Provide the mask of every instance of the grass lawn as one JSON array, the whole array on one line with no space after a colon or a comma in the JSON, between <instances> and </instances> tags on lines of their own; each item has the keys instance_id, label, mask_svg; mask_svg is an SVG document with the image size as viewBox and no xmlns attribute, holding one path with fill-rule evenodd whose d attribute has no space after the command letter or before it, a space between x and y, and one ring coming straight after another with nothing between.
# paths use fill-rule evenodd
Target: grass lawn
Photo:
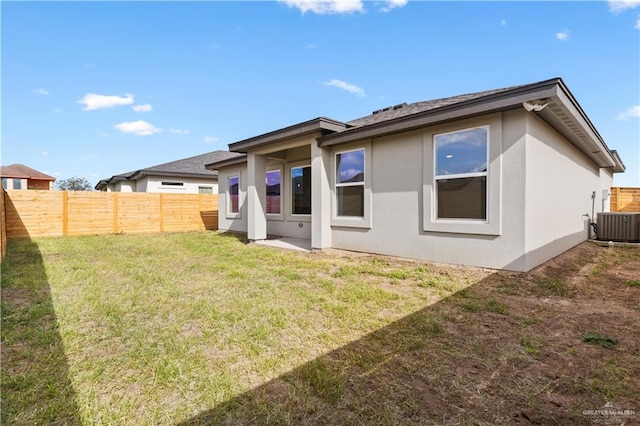
<instances>
[{"instance_id":1,"label":"grass lawn","mask_svg":"<svg viewBox=\"0 0 640 426\"><path fill-rule=\"evenodd\" d=\"M569 256L526 274L430 264L378 256L337 252L309 254L248 245L236 237L206 232L141 236L123 235L10 240L2 268L2 424L287 424L510 423L516 420L579 424L592 422L582 411L597 409L609 401L640 413L634 399L640 392L640 343L636 337L640 318L640 287L634 285L640 275L640 250L601 248L584 244Z\"/></svg>"}]
</instances>

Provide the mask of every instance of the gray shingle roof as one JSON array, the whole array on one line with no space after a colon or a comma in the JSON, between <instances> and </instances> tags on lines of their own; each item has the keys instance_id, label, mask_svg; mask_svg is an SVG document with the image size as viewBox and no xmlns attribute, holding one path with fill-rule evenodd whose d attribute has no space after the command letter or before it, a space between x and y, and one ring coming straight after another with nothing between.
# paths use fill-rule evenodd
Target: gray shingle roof
<instances>
[{"instance_id":1,"label":"gray shingle roof","mask_svg":"<svg viewBox=\"0 0 640 426\"><path fill-rule=\"evenodd\" d=\"M166 172L171 173L198 174L213 176L217 176L217 171L208 170L203 167L207 164L232 158L239 156L242 154L219 150L213 152L186 158L146 168L140 170L140 172L152 172L155 174Z\"/></svg>"},{"instance_id":2,"label":"gray shingle roof","mask_svg":"<svg viewBox=\"0 0 640 426\"><path fill-rule=\"evenodd\" d=\"M112 183L125 180L135 180L139 177L147 175L160 176L164 174L171 175L213 177L217 177L218 173L217 171L205 169L205 165L211 163L234 158L244 154L218 150L212 152L182 159L116 175L99 181L95 188L99 190L109 183Z\"/></svg>"},{"instance_id":3,"label":"gray shingle roof","mask_svg":"<svg viewBox=\"0 0 640 426\"><path fill-rule=\"evenodd\" d=\"M379 110L369 115L347 122L348 125L354 127L360 127L372 124L379 123L443 107L495 94L512 90L526 85L520 85L510 87L471 93L450 97L405 104L401 104Z\"/></svg>"}]
</instances>

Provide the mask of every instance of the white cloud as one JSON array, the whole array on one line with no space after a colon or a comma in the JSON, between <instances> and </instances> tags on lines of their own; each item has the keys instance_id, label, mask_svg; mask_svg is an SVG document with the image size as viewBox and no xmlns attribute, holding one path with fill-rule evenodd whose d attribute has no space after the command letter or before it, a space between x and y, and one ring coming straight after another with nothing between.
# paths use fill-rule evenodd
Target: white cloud
<instances>
[{"instance_id":1,"label":"white cloud","mask_svg":"<svg viewBox=\"0 0 640 426\"><path fill-rule=\"evenodd\" d=\"M43 95L49 95L49 92L43 88L37 88L39 89L34 89L33 92L34 94Z\"/></svg>"},{"instance_id":2,"label":"white cloud","mask_svg":"<svg viewBox=\"0 0 640 426\"><path fill-rule=\"evenodd\" d=\"M503 18L500 22L501 26L503 26L503 27L507 25L507 21L504 19Z\"/></svg>"},{"instance_id":3,"label":"white cloud","mask_svg":"<svg viewBox=\"0 0 640 426\"><path fill-rule=\"evenodd\" d=\"M277 0L280 2L285 4L290 7L298 8L303 14L309 11L318 14L338 14L345 13L362 12L364 9L362 0Z\"/></svg>"},{"instance_id":4,"label":"white cloud","mask_svg":"<svg viewBox=\"0 0 640 426\"><path fill-rule=\"evenodd\" d=\"M152 110L152 106L149 104L143 104L141 105L136 105L132 106L132 109L136 112L148 112Z\"/></svg>"},{"instance_id":5,"label":"white cloud","mask_svg":"<svg viewBox=\"0 0 640 426\"><path fill-rule=\"evenodd\" d=\"M331 79L333 80L321 83L325 85L337 87L346 91L357 95L358 96L362 97L366 96L365 91L361 88L355 85L336 79Z\"/></svg>"},{"instance_id":6,"label":"white cloud","mask_svg":"<svg viewBox=\"0 0 640 426\"><path fill-rule=\"evenodd\" d=\"M386 1L387 5L386 6L381 8L380 11L383 12L388 12L395 8L404 7L408 2L408 0L388 0Z\"/></svg>"},{"instance_id":7,"label":"white cloud","mask_svg":"<svg viewBox=\"0 0 640 426\"><path fill-rule=\"evenodd\" d=\"M162 132L162 130L145 121L140 120L138 121L130 122L126 122L120 123L115 125L114 128L124 133L132 134L140 136L147 136Z\"/></svg>"},{"instance_id":8,"label":"white cloud","mask_svg":"<svg viewBox=\"0 0 640 426\"><path fill-rule=\"evenodd\" d=\"M640 0L608 0L609 7L610 11L614 13L618 13L628 9L633 9L640 6Z\"/></svg>"},{"instance_id":9,"label":"white cloud","mask_svg":"<svg viewBox=\"0 0 640 426\"><path fill-rule=\"evenodd\" d=\"M344 181L352 178L360 173L362 173L362 171L357 169L349 169L347 170L341 170L340 173L340 177L342 181Z\"/></svg>"},{"instance_id":10,"label":"white cloud","mask_svg":"<svg viewBox=\"0 0 640 426\"><path fill-rule=\"evenodd\" d=\"M168 129L169 133L176 134L187 134L191 132L187 129L182 130L180 129L170 128Z\"/></svg>"},{"instance_id":11,"label":"white cloud","mask_svg":"<svg viewBox=\"0 0 640 426\"><path fill-rule=\"evenodd\" d=\"M210 144L214 144L220 141L220 139L219 137L211 136L207 136L203 137L203 139L204 142Z\"/></svg>"},{"instance_id":12,"label":"white cloud","mask_svg":"<svg viewBox=\"0 0 640 426\"><path fill-rule=\"evenodd\" d=\"M569 39L569 32L568 30L564 30L564 31L559 32L555 35L557 39L561 41L565 41Z\"/></svg>"},{"instance_id":13,"label":"white cloud","mask_svg":"<svg viewBox=\"0 0 640 426\"><path fill-rule=\"evenodd\" d=\"M313 43L308 44L306 45L306 49L313 49L317 46Z\"/></svg>"},{"instance_id":14,"label":"white cloud","mask_svg":"<svg viewBox=\"0 0 640 426\"><path fill-rule=\"evenodd\" d=\"M636 29L640 29L640 17L639 17L636 22L635 26L633 27Z\"/></svg>"},{"instance_id":15,"label":"white cloud","mask_svg":"<svg viewBox=\"0 0 640 426\"><path fill-rule=\"evenodd\" d=\"M49 154L49 152L47 151L43 151L42 150L41 155L45 156Z\"/></svg>"},{"instance_id":16,"label":"white cloud","mask_svg":"<svg viewBox=\"0 0 640 426\"><path fill-rule=\"evenodd\" d=\"M51 111L55 113L59 113L63 112L63 109L62 108L55 108Z\"/></svg>"},{"instance_id":17,"label":"white cloud","mask_svg":"<svg viewBox=\"0 0 640 426\"><path fill-rule=\"evenodd\" d=\"M111 135L105 132L100 131L98 132L99 136L110 138L111 136Z\"/></svg>"},{"instance_id":18,"label":"white cloud","mask_svg":"<svg viewBox=\"0 0 640 426\"><path fill-rule=\"evenodd\" d=\"M123 96L111 96L88 93L81 99L76 102L85 105L84 110L87 111L126 105L134 104L134 95L130 94L126 94Z\"/></svg>"},{"instance_id":19,"label":"white cloud","mask_svg":"<svg viewBox=\"0 0 640 426\"><path fill-rule=\"evenodd\" d=\"M640 105L636 105L629 108L623 112L619 113L617 117L616 116L616 120L626 120L632 118L640 118Z\"/></svg>"}]
</instances>

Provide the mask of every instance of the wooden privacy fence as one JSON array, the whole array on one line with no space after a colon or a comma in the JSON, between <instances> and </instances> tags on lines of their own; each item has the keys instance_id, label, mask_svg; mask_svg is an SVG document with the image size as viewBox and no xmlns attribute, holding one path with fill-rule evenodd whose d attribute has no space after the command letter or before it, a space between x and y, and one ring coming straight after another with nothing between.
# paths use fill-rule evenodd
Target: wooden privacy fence
<instances>
[{"instance_id":1,"label":"wooden privacy fence","mask_svg":"<svg viewBox=\"0 0 640 426\"><path fill-rule=\"evenodd\" d=\"M0 233L1 234L0 239L1 246L0 255L0 259L3 259L6 253L6 239L7 237L6 232L5 209L4 204L4 200L5 192L1 185L0 188L0 217L1 225L0 223L1 228Z\"/></svg>"},{"instance_id":2,"label":"wooden privacy fence","mask_svg":"<svg viewBox=\"0 0 640 426\"><path fill-rule=\"evenodd\" d=\"M640 187L611 187L610 208L611 212L640 212Z\"/></svg>"},{"instance_id":3,"label":"wooden privacy fence","mask_svg":"<svg viewBox=\"0 0 640 426\"><path fill-rule=\"evenodd\" d=\"M129 233L173 232L217 229L218 215L218 196L210 194L171 194L71 191L17 190L5 192L4 200L5 208L6 232L8 238L17 237L29 237Z\"/></svg>"}]
</instances>

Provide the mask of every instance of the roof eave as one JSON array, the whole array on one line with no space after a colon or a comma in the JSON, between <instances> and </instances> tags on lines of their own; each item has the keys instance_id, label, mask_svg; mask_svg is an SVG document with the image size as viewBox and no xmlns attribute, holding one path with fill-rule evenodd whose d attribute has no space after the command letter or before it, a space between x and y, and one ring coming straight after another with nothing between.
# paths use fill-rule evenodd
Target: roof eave
<instances>
[{"instance_id":1,"label":"roof eave","mask_svg":"<svg viewBox=\"0 0 640 426\"><path fill-rule=\"evenodd\" d=\"M599 166L610 168L615 172L624 171L624 165L620 159L616 160L600 135L560 77L541 82L447 106L387 121L324 136L318 139L319 145L325 147L348 143L397 133L471 117L513 109L522 108L523 103L538 100L548 103L540 112L533 112L555 129Z\"/></svg>"},{"instance_id":2,"label":"roof eave","mask_svg":"<svg viewBox=\"0 0 640 426\"><path fill-rule=\"evenodd\" d=\"M260 135L230 144L229 145L229 151L233 152L246 153L250 150L281 142L290 139L320 132L324 134L328 134L343 131L349 126L345 123L324 117L320 117Z\"/></svg>"},{"instance_id":3,"label":"roof eave","mask_svg":"<svg viewBox=\"0 0 640 426\"><path fill-rule=\"evenodd\" d=\"M619 168L614 157L601 136L565 84L560 80L556 87L556 94L544 100L548 104L540 111L534 113L580 150L600 167L615 169Z\"/></svg>"},{"instance_id":4,"label":"roof eave","mask_svg":"<svg viewBox=\"0 0 640 426\"><path fill-rule=\"evenodd\" d=\"M234 158L223 160L217 162L206 164L205 168L209 170L217 170L222 167L245 163L247 162L247 155L245 154Z\"/></svg>"},{"instance_id":5,"label":"roof eave","mask_svg":"<svg viewBox=\"0 0 640 426\"><path fill-rule=\"evenodd\" d=\"M625 164L624 163L616 150L611 150L612 157L613 157L615 162L615 166L612 168L612 172L615 173L621 173L625 172L626 168Z\"/></svg>"},{"instance_id":6,"label":"roof eave","mask_svg":"<svg viewBox=\"0 0 640 426\"><path fill-rule=\"evenodd\" d=\"M474 99L439 108L357 128L347 130L343 132L327 135L318 139L320 146L332 146L375 137L379 137L401 132L413 130L423 127L500 111L521 107L522 102L552 96L556 93L556 87L559 79L552 79L542 82L520 87L511 91L503 92Z\"/></svg>"}]
</instances>

